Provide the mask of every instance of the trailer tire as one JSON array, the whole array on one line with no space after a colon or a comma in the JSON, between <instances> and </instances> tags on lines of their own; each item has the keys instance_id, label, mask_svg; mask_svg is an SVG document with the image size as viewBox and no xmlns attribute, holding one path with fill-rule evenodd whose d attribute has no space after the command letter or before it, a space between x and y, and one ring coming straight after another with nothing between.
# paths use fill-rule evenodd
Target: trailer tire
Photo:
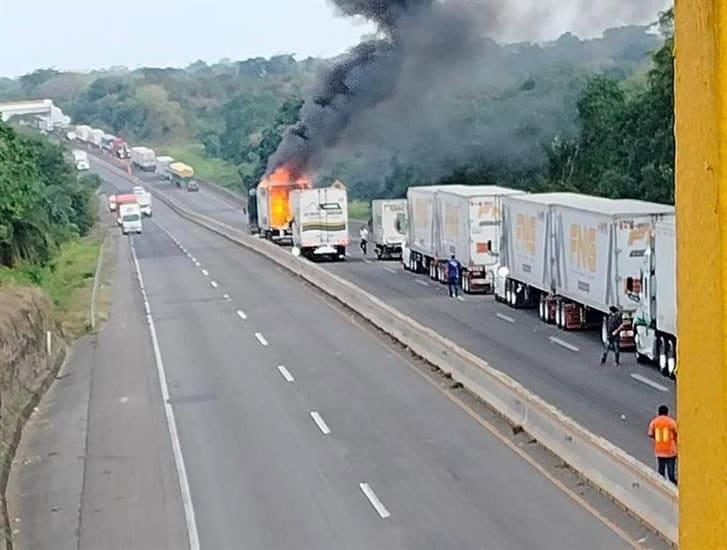
<instances>
[{"instance_id":1,"label":"trailer tire","mask_svg":"<svg viewBox=\"0 0 727 550\"><path fill-rule=\"evenodd\" d=\"M676 379L676 363L677 359L675 342L672 338L668 338L666 344L666 356L667 376L672 379Z\"/></svg>"},{"instance_id":2,"label":"trailer tire","mask_svg":"<svg viewBox=\"0 0 727 550\"><path fill-rule=\"evenodd\" d=\"M601 336L601 340L603 345L606 346L608 343L608 329L607 322L608 318L605 314L602 319Z\"/></svg>"},{"instance_id":3,"label":"trailer tire","mask_svg":"<svg viewBox=\"0 0 727 550\"><path fill-rule=\"evenodd\" d=\"M541 321L546 322L547 322L547 305L545 300L543 296L541 294L539 301L539 317Z\"/></svg>"},{"instance_id":4,"label":"trailer tire","mask_svg":"<svg viewBox=\"0 0 727 550\"><path fill-rule=\"evenodd\" d=\"M659 336L657 340L657 363L659 371L665 376L668 376L667 359L666 341L663 336Z\"/></svg>"}]
</instances>

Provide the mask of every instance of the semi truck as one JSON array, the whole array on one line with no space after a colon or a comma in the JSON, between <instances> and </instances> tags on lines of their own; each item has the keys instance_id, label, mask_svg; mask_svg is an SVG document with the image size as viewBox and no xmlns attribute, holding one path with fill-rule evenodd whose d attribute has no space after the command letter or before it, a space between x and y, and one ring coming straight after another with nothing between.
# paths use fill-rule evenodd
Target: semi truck
<instances>
[{"instance_id":1,"label":"semi truck","mask_svg":"<svg viewBox=\"0 0 727 550\"><path fill-rule=\"evenodd\" d=\"M83 143L87 142L89 138L89 135L91 131L90 127L86 125L77 125L75 128L75 135L77 140Z\"/></svg>"},{"instance_id":2,"label":"semi truck","mask_svg":"<svg viewBox=\"0 0 727 550\"><path fill-rule=\"evenodd\" d=\"M111 151L113 155L117 158L122 160L130 158L130 151L128 146L126 142L121 138L117 137L113 141L111 145Z\"/></svg>"},{"instance_id":3,"label":"semi truck","mask_svg":"<svg viewBox=\"0 0 727 550\"><path fill-rule=\"evenodd\" d=\"M294 253L313 259L321 258L336 259L344 259L346 254L346 248L349 242L347 193L345 187L339 183L334 183L331 187L293 190L290 194L291 224Z\"/></svg>"},{"instance_id":4,"label":"semi truck","mask_svg":"<svg viewBox=\"0 0 727 550\"><path fill-rule=\"evenodd\" d=\"M171 164L175 162L173 158L169 156L157 156L155 162L156 163L155 170L155 174L159 179L164 180L171 180L171 174L169 170Z\"/></svg>"},{"instance_id":5,"label":"semi truck","mask_svg":"<svg viewBox=\"0 0 727 550\"><path fill-rule=\"evenodd\" d=\"M408 236L407 240L408 262L404 265L405 269L419 273L428 273L433 279L436 267L434 260L437 256L435 228L435 199L437 190L445 186L418 186L409 188L407 192L408 214Z\"/></svg>"},{"instance_id":6,"label":"semi truck","mask_svg":"<svg viewBox=\"0 0 727 550\"><path fill-rule=\"evenodd\" d=\"M142 146L132 147L130 152L131 164L143 171L152 171L156 168L155 161L155 154L153 150Z\"/></svg>"},{"instance_id":7,"label":"semi truck","mask_svg":"<svg viewBox=\"0 0 727 550\"><path fill-rule=\"evenodd\" d=\"M192 167L181 162L174 162L169 165L169 170L170 180L179 188L185 188L193 181L194 171Z\"/></svg>"},{"instance_id":8,"label":"semi truck","mask_svg":"<svg viewBox=\"0 0 727 550\"><path fill-rule=\"evenodd\" d=\"M100 146L103 151L112 152L113 143L118 138L110 134L104 134L102 137Z\"/></svg>"},{"instance_id":9,"label":"semi truck","mask_svg":"<svg viewBox=\"0 0 727 550\"><path fill-rule=\"evenodd\" d=\"M101 148L102 140L105 134L103 130L99 129L91 129L88 135L88 143L93 146L97 148Z\"/></svg>"},{"instance_id":10,"label":"semi truck","mask_svg":"<svg viewBox=\"0 0 727 550\"><path fill-rule=\"evenodd\" d=\"M436 193L434 213L434 231L437 255L434 260L434 276L441 282L447 282L447 261L453 254L462 265L461 284L464 293L494 292L495 271L499 260L501 210L503 197L524 194L522 191L496 186L456 186L441 187Z\"/></svg>"},{"instance_id":11,"label":"semi truck","mask_svg":"<svg viewBox=\"0 0 727 550\"><path fill-rule=\"evenodd\" d=\"M390 199L388 200L373 200L371 204L371 228L372 232L371 239L374 245L377 258L381 260L396 257L402 257L402 246L406 240L407 224L408 216L406 199Z\"/></svg>"},{"instance_id":12,"label":"semi truck","mask_svg":"<svg viewBox=\"0 0 727 550\"><path fill-rule=\"evenodd\" d=\"M604 343L608 338L606 322L611 305L620 308L625 324L619 336L620 348L631 348L635 345L632 321L638 305L631 282L639 280L643 259L649 247L649 236L656 223L675 215L672 206L633 200L615 200L569 193L553 193L537 195L511 195L503 198L501 264L498 271L497 297L515 308L537 307L541 319L567 331L600 326Z\"/></svg>"},{"instance_id":13,"label":"semi truck","mask_svg":"<svg viewBox=\"0 0 727 550\"><path fill-rule=\"evenodd\" d=\"M656 363L661 373L675 379L677 370L677 357L676 353L677 339L676 263L676 230L674 218L668 218L656 223L652 233L639 280L633 279L627 282L631 291L638 295L639 301L634 323L636 331L636 353L640 362L650 361Z\"/></svg>"}]
</instances>

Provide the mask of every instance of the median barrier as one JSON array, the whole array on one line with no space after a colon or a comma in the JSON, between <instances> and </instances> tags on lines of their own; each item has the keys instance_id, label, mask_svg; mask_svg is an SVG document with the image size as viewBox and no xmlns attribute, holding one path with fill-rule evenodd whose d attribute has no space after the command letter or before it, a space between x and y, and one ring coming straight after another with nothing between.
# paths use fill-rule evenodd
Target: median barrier
<instances>
[{"instance_id":1,"label":"median barrier","mask_svg":"<svg viewBox=\"0 0 727 550\"><path fill-rule=\"evenodd\" d=\"M264 255L350 308L418 355L451 375L515 426L520 427L593 484L661 534L674 543L678 542L678 490L651 469L605 439L592 433L505 374L491 367L486 361L395 309L348 281L305 259L293 256L289 251L180 206L162 193L154 192L157 197L179 215L202 226L235 243Z\"/></svg>"}]
</instances>

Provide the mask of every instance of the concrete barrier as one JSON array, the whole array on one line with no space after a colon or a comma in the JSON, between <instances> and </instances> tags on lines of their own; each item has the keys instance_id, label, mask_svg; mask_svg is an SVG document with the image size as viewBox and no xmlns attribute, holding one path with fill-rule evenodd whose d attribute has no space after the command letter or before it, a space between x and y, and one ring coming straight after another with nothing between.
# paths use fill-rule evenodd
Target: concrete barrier
<instances>
[{"instance_id":1,"label":"concrete barrier","mask_svg":"<svg viewBox=\"0 0 727 550\"><path fill-rule=\"evenodd\" d=\"M519 426L595 485L672 542L678 542L678 493L676 488L646 466L603 438L595 435L503 373L493 368L483 359L473 354L400 312L346 280L304 259L294 257L290 252L271 243L248 235L225 224L184 208L162 193L154 192L155 196L181 216L202 226L233 242L263 255L302 278L355 311L415 353L445 371L486 402L514 425Z\"/></svg>"}]
</instances>

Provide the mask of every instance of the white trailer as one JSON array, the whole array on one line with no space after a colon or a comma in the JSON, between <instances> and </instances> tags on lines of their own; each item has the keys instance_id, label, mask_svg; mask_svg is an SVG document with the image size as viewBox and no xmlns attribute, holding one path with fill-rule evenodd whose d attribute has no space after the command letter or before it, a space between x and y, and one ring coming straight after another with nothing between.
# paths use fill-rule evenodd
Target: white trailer
<instances>
[{"instance_id":1,"label":"white trailer","mask_svg":"<svg viewBox=\"0 0 727 550\"><path fill-rule=\"evenodd\" d=\"M91 127L86 125L77 125L75 128L75 134L78 141L84 142L84 143L88 141L90 132L91 132Z\"/></svg>"},{"instance_id":2,"label":"white trailer","mask_svg":"<svg viewBox=\"0 0 727 550\"><path fill-rule=\"evenodd\" d=\"M402 256L402 244L406 241L407 221L407 199L389 199L387 200L375 200L371 202L372 228L372 241L374 245L377 258L381 259Z\"/></svg>"},{"instance_id":3,"label":"white trailer","mask_svg":"<svg viewBox=\"0 0 727 550\"><path fill-rule=\"evenodd\" d=\"M334 185L327 188L318 188L292 191L290 195L290 206L293 221L291 225L294 250L303 255L310 258L320 258L341 259L345 258L347 246L349 242L348 225L348 210L346 189L341 185Z\"/></svg>"},{"instance_id":4,"label":"white trailer","mask_svg":"<svg viewBox=\"0 0 727 550\"><path fill-rule=\"evenodd\" d=\"M675 378L677 369L676 357L677 335L676 266L676 230L674 218L668 218L656 223L652 236L649 250L644 260L640 280L638 285L631 281L631 291L639 295L639 305L635 318L637 357L642 361L648 360L657 364L659 369L664 375Z\"/></svg>"},{"instance_id":5,"label":"white trailer","mask_svg":"<svg viewBox=\"0 0 727 550\"><path fill-rule=\"evenodd\" d=\"M144 171L154 171L156 167L155 158L155 154L153 150L146 147L139 146L131 148L130 158L133 165Z\"/></svg>"},{"instance_id":6,"label":"white trailer","mask_svg":"<svg viewBox=\"0 0 727 550\"><path fill-rule=\"evenodd\" d=\"M172 176L169 169L171 164L175 162L173 158L169 156L160 156L155 158L155 173L158 178L164 180L171 180Z\"/></svg>"},{"instance_id":7,"label":"white trailer","mask_svg":"<svg viewBox=\"0 0 727 550\"><path fill-rule=\"evenodd\" d=\"M435 202L437 190L447 186L418 186L409 188L407 192L408 214L408 232L407 245L409 260L404 268L416 272L428 272L433 278L435 271L435 259L438 255L435 221Z\"/></svg>"},{"instance_id":8,"label":"white trailer","mask_svg":"<svg viewBox=\"0 0 727 550\"><path fill-rule=\"evenodd\" d=\"M103 130L99 129L91 129L88 135L88 142L95 147L101 148L102 141L105 134Z\"/></svg>"},{"instance_id":9,"label":"white trailer","mask_svg":"<svg viewBox=\"0 0 727 550\"><path fill-rule=\"evenodd\" d=\"M633 347L635 334L629 324L638 305L628 287L629 282L638 279L645 254L649 246L649 236L657 221L674 215L674 210L671 206L632 200L616 200L566 193L547 195L543 200L515 196L506 198L505 221L503 228L505 283L505 298L513 307L539 306L540 317L547 322L554 322L561 329L572 330L601 325L604 341L607 335L605 322L611 305L622 311L626 325L620 336L621 347ZM529 203L525 209L519 203ZM533 209L533 203L540 205Z\"/></svg>"},{"instance_id":10,"label":"white trailer","mask_svg":"<svg viewBox=\"0 0 727 550\"><path fill-rule=\"evenodd\" d=\"M453 255L459 260L463 267L461 283L465 293L494 291L495 270L499 261L502 197L525 194L521 191L497 186L452 186L440 189L435 196L435 236L437 240L436 277L441 282L446 282L447 274L446 261Z\"/></svg>"}]
</instances>

